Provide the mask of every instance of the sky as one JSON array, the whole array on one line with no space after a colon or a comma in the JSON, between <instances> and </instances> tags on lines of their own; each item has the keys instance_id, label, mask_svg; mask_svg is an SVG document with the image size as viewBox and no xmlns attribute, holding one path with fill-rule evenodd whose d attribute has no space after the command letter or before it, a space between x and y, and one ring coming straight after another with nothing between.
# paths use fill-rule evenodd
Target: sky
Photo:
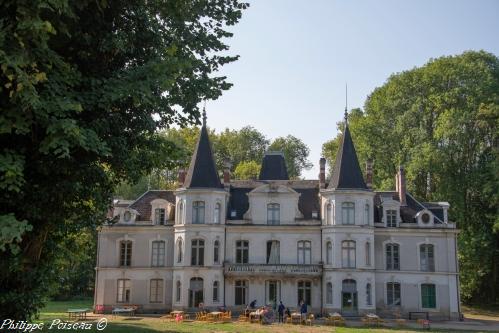
<instances>
[{"instance_id":1,"label":"sky","mask_svg":"<svg viewBox=\"0 0 499 333\"><path fill-rule=\"evenodd\" d=\"M288 0L252 0L240 22L229 29L235 36L227 41L231 54L240 55L239 60L224 67L221 72L234 86L217 100L207 102L208 126L219 132L225 128L236 129L250 125L262 132L270 139L291 134L301 139L311 149L309 158L315 167L302 173L305 179L317 179L322 144L336 136L336 123L342 119L345 106L345 84L348 83L348 109L362 107L368 95L387 80L391 74L424 65L431 58L459 54L467 50L483 50L499 55L499 1L495 0L415 0L411 1L359 0L302 1Z\"/></svg>"}]
</instances>

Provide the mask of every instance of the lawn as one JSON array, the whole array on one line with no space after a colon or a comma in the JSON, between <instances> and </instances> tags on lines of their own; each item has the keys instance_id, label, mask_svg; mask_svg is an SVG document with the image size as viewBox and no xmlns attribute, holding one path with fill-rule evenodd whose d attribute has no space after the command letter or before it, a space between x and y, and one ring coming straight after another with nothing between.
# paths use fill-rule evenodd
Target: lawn
<instances>
[{"instance_id":1,"label":"lawn","mask_svg":"<svg viewBox=\"0 0 499 333\"><path fill-rule=\"evenodd\" d=\"M256 324L242 323L220 323L186 322L179 324L172 322L165 322L156 317L139 316L131 318L123 316L113 317L106 315L108 321L108 325L103 331L107 333L123 332L138 333L171 333L175 332L210 333L232 332L237 333L323 333L327 332L350 333L374 333L397 332L404 333L420 332L423 331L415 328L404 328L400 329L390 328L370 328L338 327L334 328L329 326L317 325L312 326L282 325L275 324L270 326L264 326ZM45 308L41 311L39 321L44 323L44 332L51 332L74 331L82 332L85 330L68 330L53 328L49 330L48 328L52 321L58 319L63 321L67 319L66 310L70 308L92 308L92 300L76 300L78 301L58 302L49 302ZM100 315L93 315L93 313L87 323L92 323L92 329L84 332L101 332L96 329L96 321L103 317ZM457 329L432 329L432 332L455 332ZM359 322L349 322L348 325L359 325Z\"/></svg>"}]
</instances>

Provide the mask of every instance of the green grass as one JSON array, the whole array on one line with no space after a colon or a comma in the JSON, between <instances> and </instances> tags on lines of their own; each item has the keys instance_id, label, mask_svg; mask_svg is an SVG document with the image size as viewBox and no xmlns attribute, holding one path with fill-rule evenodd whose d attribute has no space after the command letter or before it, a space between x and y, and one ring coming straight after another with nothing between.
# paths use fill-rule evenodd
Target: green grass
<instances>
[{"instance_id":1,"label":"green grass","mask_svg":"<svg viewBox=\"0 0 499 333\"><path fill-rule=\"evenodd\" d=\"M387 328L377 328L333 327L321 325L308 326L288 325L278 325L264 326L256 324L240 323L215 323L193 322L186 322L179 324L172 322L166 322L154 317L140 316L132 318L124 316L118 316L114 318L108 315L104 316L108 319L108 326L102 331L96 330L96 321L103 317L102 315L91 315L87 323L92 323L92 330L66 330L53 328L49 331L48 327L53 320L59 319L63 321L67 319L67 309L72 308L92 308L92 299L84 299L84 300L49 302L46 307L42 310L38 322L44 322L44 332L85 332L128 333L171 333L175 332L196 333L219 333L223 332L244 333L324 333L328 332L349 333L408 333L421 332L423 331L415 328L406 328L398 329L386 327ZM432 330L432 332L455 332L455 329L449 330L441 330ZM355 323L348 323L349 326Z\"/></svg>"}]
</instances>

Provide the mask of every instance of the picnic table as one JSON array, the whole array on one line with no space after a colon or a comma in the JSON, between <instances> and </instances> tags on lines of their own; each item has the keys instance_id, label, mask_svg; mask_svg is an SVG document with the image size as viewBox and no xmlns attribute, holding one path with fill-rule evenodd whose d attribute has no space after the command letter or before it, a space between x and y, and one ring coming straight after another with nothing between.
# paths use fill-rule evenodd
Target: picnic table
<instances>
[{"instance_id":1,"label":"picnic table","mask_svg":"<svg viewBox=\"0 0 499 333\"><path fill-rule=\"evenodd\" d=\"M362 321L367 325L369 325L373 324L377 326L380 326L383 322L384 324L384 320L377 315L372 313L367 313L369 314L366 314Z\"/></svg>"},{"instance_id":2,"label":"picnic table","mask_svg":"<svg viewBox=\"0 0 499 333\"><path fill-rule=\"evenodd\" d=\"M223 314L223 312L218 311L215 311L208 313L208 316L211 317L212 320L217 321L220 319Z\"/></svg>"},{"instance_id":3,"label":"picnic table","mask_svg":"<svg viewBox=\"0 0 499 333\"><path fill-rule=\"evenodd\" d=\"M76 319L81 320L86 319L86 315L89 311L90 313L90 309L84 308L80 309L69 309L67 310L68 316L70 321L72 318L76 320Z\"/></svg>"},{"instance_id":4,"label":"picnic table","mask_svg":"<svg viewBox=\"0 0 499 333\"><path fill-rule=\"evenodd\" d=\"M117 316L115 315L122 314L127 314L130 316L134 315L135 313L135 308L133 307L125 307L123 308L113 308L112 313L112 315Z\"/></svg>"},{"instance_id":5,"label":"picnic table","mask_svg":"<svg viewBox=\"0 0 499 333\"><path fill-rule=\"evenodd\" d=\"M261 312L259 311L249 312L249 320L251 324L253 321L258 322L261 320Z\"/></svg>"},{"instance_id":6,"label":"picnic table","mask_svg":"<svg viewBox=\"0 0 499 333\"><path fill-rule=\"evenodd\" d=\"M340 314L336 312L334 313L329 313L327 318L326 316L326 324L329 324L335 326L338 324L344 324L345 321L341 314Z\"/></svg>"},{"instance_id":7,"label":"picnic table","mask_svg":"<svg viewBox=\"0 0 499 333\"><path fill-rule=\"evenodd\" d=\"M300 324L301 322L302 317L301 313L296 312L292 312L294 313L291 313L291 323L294 324L295 324L296 321L296 324Z\"/></svg>"}]
</instances>

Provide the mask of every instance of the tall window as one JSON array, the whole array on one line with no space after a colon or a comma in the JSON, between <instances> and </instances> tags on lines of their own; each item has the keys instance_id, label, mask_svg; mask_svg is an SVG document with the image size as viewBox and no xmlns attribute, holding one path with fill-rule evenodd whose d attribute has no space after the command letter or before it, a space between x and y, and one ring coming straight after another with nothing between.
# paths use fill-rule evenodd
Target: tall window
<instances>
[{"instance_id":1,"label":"tall window","mask_svg":"<svg viewBox=\"0 0 499 333\"><path fill-rule=\"evenodd\" d=\"M387 227L397 227L397 211L395 210L387 210L386 213L386 217Z\"/></svg>"},{"instance_id":2,"label":"tall window","mask_svg":"<svg viewBox=\"0 0 499 333\"><path fill-rule=\"evenodd\" d=\"M365 264L366 266L370 266L371 264L371 247L370 242L366 242L365 245Z\"/></svg>"},{"instance_id":3,"label":"tall window","mask_svg":"<svg viewBox=\"0 0 499 333\"><path fill-rule=\"evenodd\" d=\"M298 302L304 301L307 305L311 306L311 282L309 281L298 281Z\"/></svg>"},{"instance_id":4,"label":"tall window","mask_svg":"<svg viewBox=\"0 0 499 333\"><path fill-rule=\"evenodd\" d=\"M177 222L177 224L183 224L183 203L181 200L178 204Z\"/></svg>"},{"instance_id":5,"label":"tall window","mask_svg":"<svg viewBox=\"0 0 499 333\"><path fill-rule=\"evenodd\" d=\"M400 270L399 246L398 244L388 243L390 244L386 244L386 269L389 270Z\"/></svg>"},{"instance_id":6,"label":"tall window","mask_svg":"<svg viewBox=\"0 0 499 333\"><path fill-rule=\"evenodd\" d=\"M165 218L166 214L165 213L165 209L163 208L158 208L156 209L155 210L155 224L158 225L164 225L165 223Z\"/></svg>"},{"instance_id":7,"label":"tall window","mask_svg":"<svg viewBox=\"0 0 499 333\"><path fill-rule=\"evenodd\" d=\"M165 264L165 242L163 241L153 241L152 244L152 266L156 267L159 266L164 266Z\"/></svg>"},{"instance_id":8,"label":"tall window","mask_svg":"<svg viewBox=\"0 0 499 333\"><path fill-rule=\"evenodd\" d=\"M249 261L249 242L245 240L238 240L240 241L236 241L236 263L241 264L248 263Z\"/></svg>"},{"instance_id":9,"label":"tall window","mask_svg":"<svg viewBox=\"0 0 499 333\"><path fill-rule=\"evenodd\" d=\"M193 208L192 212L193 214L192 219L192 223L195 224L201 224L205 223L205 205L204 201L194 201L193 204Z\"/></svg>"},{"instance_id":10,"label":"tall window","mask_svg":"<svg viewBox=\"0 0 499 333\"><path fill-rule=\"evenodd\" d=\"M364 224L367 225L371 224L370 223L370 209L369 204L365 204L364 220Z\"/></svg>"},{"instance_id":11,"label":"tall window","mask_svg":"<svg viewBox=\"0 0 499 333\"><path fill-rule=\"evenodd\" d=\"M131 281L128 279L118 279L117 282L117 302L120 303L129 303L130 301L131 285Z\"/></svg>"},{"instance_id":12,"label":"tall window","mask_svg":"<svg viewBox=\"0 0 499 333\"><path fill-rule=\"evenodd\" d=\"M390 306L397 306L401 305L401 300L400 283L392 282L388 282L387 285L387 305Z\"/></svg>"},{"instance_id":13,"label":"tall window","mask_svg":"<svg viewBox=\"0 0 499 333\"><path fill-rule=\"evenodd\" d=\"M342 203L342 224L347 225L354 225L355 223L355 204L352 202L346 202Z\"/></svg>"},{"instance_id":14,"label":"tall window","mask_svg":"<svg viewBox=\"0 0 499 333\"><path fill-rule=\"evenodd\" d=\"M216 203L214 213L214 224L220 224L221 218L221 205L220 203Z\"/></svg>"},{"instance_id":15,"label":"tall window","mask_svg":"<svg viewBox=\"0 0 499 333\"><path fill-rule=\"evenodd\" d=\"M326 285L326 304L333 304L333 294L332 283L330 282L329 281Z\"/></svg>"},{"instance_id":16,"label":"tall window","mask_svg":"<svg viewBox=\"0 0 499 333\"><path fill-rule=\"evenodd\" d=\"M213 302L219 302L219 283L218 281L214 281L213 284Z\"/></svg>"},{"instance_id":17,"label":"tall window","mask_svg":"<svg viewBox=\"0 0 499 333\"><path fill-rule=\"evenodd\" d=\"M177 244L177 263L181 263L183 259L183 243L182 238L179 238Z\"/></svg>"},{"instance_id":18,"label":"tall window","mask_svg":"<svg viewBox=\"0 0 499 333\"><path fill-rule=\"evenodd\" d=\"M150 303L160 303L162 302L163 290L163 279L151 279L150 282Z\"/></svg>"},{"instance_id":19,"label":"tall window","mask_svg":"<svg viewBox=\"0 0 499 333\"><path fill-rule=\"evenodd\" d=\"M311 242L309 241L298 241L297 247L298 251L298 264L311 264Z\"/></svg>"},{"instance_id":20,"label":"tall window","mask_svg":"<svg viewBox=\"0 0 499 333\"><path fill-rule=\"evenodd\" d=\"M248 289L246 280L236 280L235 283L235 305L246 305L247 303L247 291Z\"/></svg>"},{"instance_id":21,"label":"tall window","mask_svg":"<svg viewBox=\"0 0 499 333\"><path fill-rule=\"evenodd\" d=\"M420 266L422 271L431 271L431 272L435 271L434 252L434 246L431 244L424 244L420 245Z\"/></svg>"},{"instance_id":22,"label":"tall window","mask_svg":"<svg viewBox=\"0 0 499 333\"><path fill-rule=\"evenodd\" d=\"M367 306L371 306L372 304L372 290L371 285L372 284L368 283L366 285L366 304Z\"/></svg>"},{"instance_id":23,"label":"tall window","mask_svg":"<svg viewBox=\"0 0 499 333\"><path fill-rule=\"evenodd\" d=\"M356 242L347 240L342 242L342 267L345 268L355 268L356 266Z\"/></svg>"},{"instance_id":24,"label":"tall window","mask_svg":"<svg viewBox=\"0 0 499 333\"><path fill-rule=\"evenodd\" d=\"M203 266L204 264L204 240L200 239L193 239L191 243L191 265L194 266Z\"/></svg>"},{"instance_id":25,"label":"tall window","mask_svg":"<svg viewBox=\"0 0 499 333\"><path fill-rule=\"evenodd\" d=\"M278 225L280 222L280 205L276 203L272 203L267 205L267 223L270 225Z\"/></svg>"},{"instance_id":26,"label":"tall window","mask_svg":"<svg viewBox=\"0 0 499 333\"><path fill-rule=\"evenodd\" d=\"M176 283L176 302L180 302L181 300L181 283L182 282L178 281Z\"/></svg>"},{"instance_id":27,"label":"tall window","mask_svg":"<svg viewBox=\"0 0 499 333\"><path fill-rule=\"evenodd\" d=\"M280 294L281 287L280 285L280 281L274 280L267 280L269 281L265 281L266 295L267 295L266 304L275 304L277 305L279 300L281 299Z\"/></svg>"},{"instance_id":28,"label":"tall window","mask_svg":"<svg viewBox=\"0 0 499 333\"><path fill-rule=\"evenodd\" d=\"M268 241L267 244L267 255L266 259L267 264L279 264L280 260L280 242L275 240L273 241Z\"/></svg>"},{"instance_id":29,"label":"tall window","mask_svg":"<svg viewBox=\"0 0 499 333\"><path fill-rule=\"evenodd\" d=\"M121 241L120 244L120 266L124 266L128 267L131 266L132 248L132 241L128 240L126 241Z\"/></svg>"},{"instance_id":30,"label":"tall window","mask_svg":"<svg viewBox=\"0 0 499 333\"><path fill-rule=\"evenodd\" d=\"M329 240L326 244L326 264L331 265L332 263L332 258L333 254L332 247L332 242L330 241Z\"/></svg>"},{"instance_id":31,"label":"tall window","mask_svg":"<svg viewBox=\"0 0 499 333\"><path fill-rule=\"evenodd\" d=\"M421 287L421 291L422 307L425 308L436 308L436 288L434 284L422 284Z\"/></svg>"},{"instance_id":32,"label":"tall window","mask_svg":"<svg viewBox=\"0 0 499 333\"><path fill-rule=\"evenodd\" d=\"M326 213L326 225L332 225L332 215L331 217L332 211L332 207L330 203L327 204Z\"/></svg>"},{"instance_id":33,"label":"tall window","mask_svg":"<svg viewBox=\"0 0 499 333\"><path fill-rule=\"evenodd\" d=\"M217 239L214 243L214 245L213 260L215 264L219 264L219 251L220 247L219 242Z\"/></svg>"}]
</instances>

